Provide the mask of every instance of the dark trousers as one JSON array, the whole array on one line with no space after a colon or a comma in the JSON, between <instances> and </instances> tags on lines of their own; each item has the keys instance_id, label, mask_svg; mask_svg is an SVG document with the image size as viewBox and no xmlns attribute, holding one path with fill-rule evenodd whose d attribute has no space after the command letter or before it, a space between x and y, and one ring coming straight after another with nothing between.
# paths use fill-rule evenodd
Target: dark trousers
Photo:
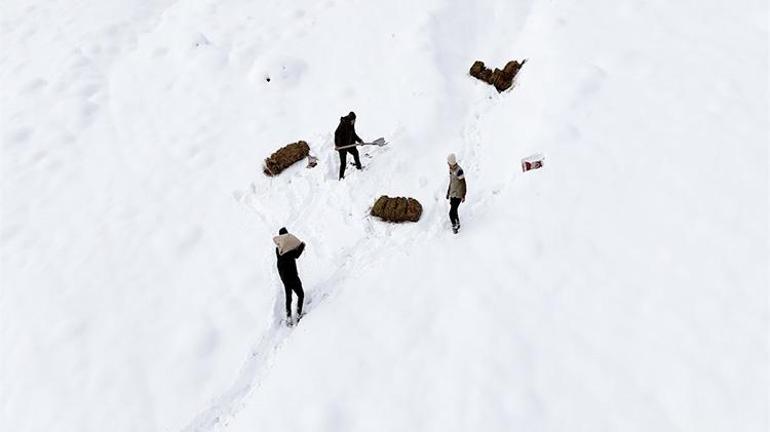
<instances>
[{"instance_id":1,"label":"dark trousers","mask_svg":"<svg viewBox=\"0 0 770 432\"><path fill-rule=\"evenodd\" d=\"M347 153L353 154L355 164L357 169L361 169L361 163L359 157L359 153L356 147L346 149L338 150L339 155L340 159L340 163L339 178L343 179L346 167L346 159Z\"/></svg>"},{"instance_id":2,"label":"dark trousers","mask_svg":"<svg viewBox=\"0 0 770 432\"><path fill-rule=\"evenodd\" d=\"M298 316L302 314L302 311L304 299L304 293L300 279L297 278L293 280L283 281L285 293L286 314L288 318L292 315L291 312L292 290L296 294L298 299L297 314Z\"/></svg>"},{"instance_id":3,"label":"dark trousers","mask_svg":"<svg viewBox=\"0 0 770 432\"><path fill-rule=\"evenodd\" d=\"M453 227L458 226L460 223L458 213L458 209L461 202L461 198L452 197L450 200L450 206L449 217Z\"/></svg>"}]
</instances>

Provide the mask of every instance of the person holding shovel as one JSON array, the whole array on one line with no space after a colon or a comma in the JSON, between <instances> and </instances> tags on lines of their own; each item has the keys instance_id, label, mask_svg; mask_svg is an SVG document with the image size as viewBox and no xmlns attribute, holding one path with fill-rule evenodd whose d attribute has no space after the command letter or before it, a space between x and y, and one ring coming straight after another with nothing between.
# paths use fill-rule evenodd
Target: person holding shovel
<instances>
[{"instance_id":1,"label":"person holding shovel","mask_svg":"<svg viewBox=\"0 0 770 432\"><path fill-rule=\"evenodd\" d=\"M348 115L340 118L340 122L335 132L335 148L339 154L340 160L339 181L344 178L346 167L346 157L349 152L352 155L357 169L361 171L362 167L359 157L359 153L355 143L363 144L363 140L356 134L354 126L356 118L356 114L351 111Z\"/></svg>"}]
</instances>

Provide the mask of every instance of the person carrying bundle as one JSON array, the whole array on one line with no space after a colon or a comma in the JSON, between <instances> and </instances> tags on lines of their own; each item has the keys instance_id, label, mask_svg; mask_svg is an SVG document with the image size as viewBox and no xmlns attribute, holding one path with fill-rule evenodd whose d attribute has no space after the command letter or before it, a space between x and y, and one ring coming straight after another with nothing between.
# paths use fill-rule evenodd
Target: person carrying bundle
<instances>
[{"instance_id":1,"label":"person carrying bundle","mask_svg":"<svg viewBox=\"0 0 770 432\"><path fill-rule=\"evenodd\" d=\"M278 272L284 287L285 294L286 316L289 325L293 324L292 319L291 307L292 299L292 292L296 293L297 297L297 323L301 319L304 300L304 292L302 287L302 283L298 275L296 261L301 255L305 248L305 243L300 241L295 235L291 235L285 227L279 230L279 235L273 238L276 247L275 251L276 255Z\"/></svg>"}]
</instances>

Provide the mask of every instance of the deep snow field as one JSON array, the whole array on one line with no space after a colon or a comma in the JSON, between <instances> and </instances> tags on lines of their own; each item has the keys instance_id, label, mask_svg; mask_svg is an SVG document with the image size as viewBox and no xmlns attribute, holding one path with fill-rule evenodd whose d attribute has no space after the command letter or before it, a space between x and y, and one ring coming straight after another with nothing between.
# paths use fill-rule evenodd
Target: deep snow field
<instances>
[{"instance_id":1,"label":"deep snow field","mask_svg":"<svg viewBox=\"0 0 770 432\"><path fill-rule=\"evenodd\" d=\"M0 14L0 430L76 432L257 431L768 431L768 266L768 6L766 0L646 1L428 0L422 1L2 0ZM298 264L305 288L307 317L293 329L280 324L283 300L271 238L284 225L308 244ZM363 150L364 172L351 169L340 183L332 136L340 117L353 109L358 115L356 130L366 140L386 136L389 146ZM371 204L382 194L417 197L425 211L415 224L386 224L367 215ZM445 156L455 151L468 179L468 200L459 208L464 229L456 236L449 230ZM261 174L261 162L278 147L306 139L320 164L309 170L302 161L273 179ZM527 58L513 89L501 94L466 73L475 59L492 67ZM547 156L544 169L521 173L520 159L538 151Z\"/></svg>"}]
</instances>

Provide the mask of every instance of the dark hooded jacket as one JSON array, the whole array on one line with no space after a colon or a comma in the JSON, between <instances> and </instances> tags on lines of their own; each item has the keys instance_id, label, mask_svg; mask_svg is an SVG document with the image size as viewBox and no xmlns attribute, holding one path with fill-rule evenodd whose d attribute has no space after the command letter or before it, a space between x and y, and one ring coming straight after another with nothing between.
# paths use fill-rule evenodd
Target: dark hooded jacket
<instances>
[{"instance_id":1,"label":"dark hooded jacket","mask_svg":"<svg viewBox=\"0 0 770 432\"><path fill-rule=\"evenodd\" d=\"M279 254L278 248L275 249L277 260L277 266L280 277L282 281L293 281L298 279L298 275L296 263L296 259L298 259L304 250L306 244L303 242L296 248L287 252L282 255Z\"/></svg>"},{"instance_id":2,"label":"dark hooded jacket","mask_svg":"<svg viewBox=\"0 0 770 432\"><path fill-rule=\"evenodd\" d=\"M352 145L357 142L362 143L362 139L356 134L353 121L356 118L350 114L340 118L340 123L335 132L335 148L338 149L338 148Z\"/></svg>"}]
</instances>

